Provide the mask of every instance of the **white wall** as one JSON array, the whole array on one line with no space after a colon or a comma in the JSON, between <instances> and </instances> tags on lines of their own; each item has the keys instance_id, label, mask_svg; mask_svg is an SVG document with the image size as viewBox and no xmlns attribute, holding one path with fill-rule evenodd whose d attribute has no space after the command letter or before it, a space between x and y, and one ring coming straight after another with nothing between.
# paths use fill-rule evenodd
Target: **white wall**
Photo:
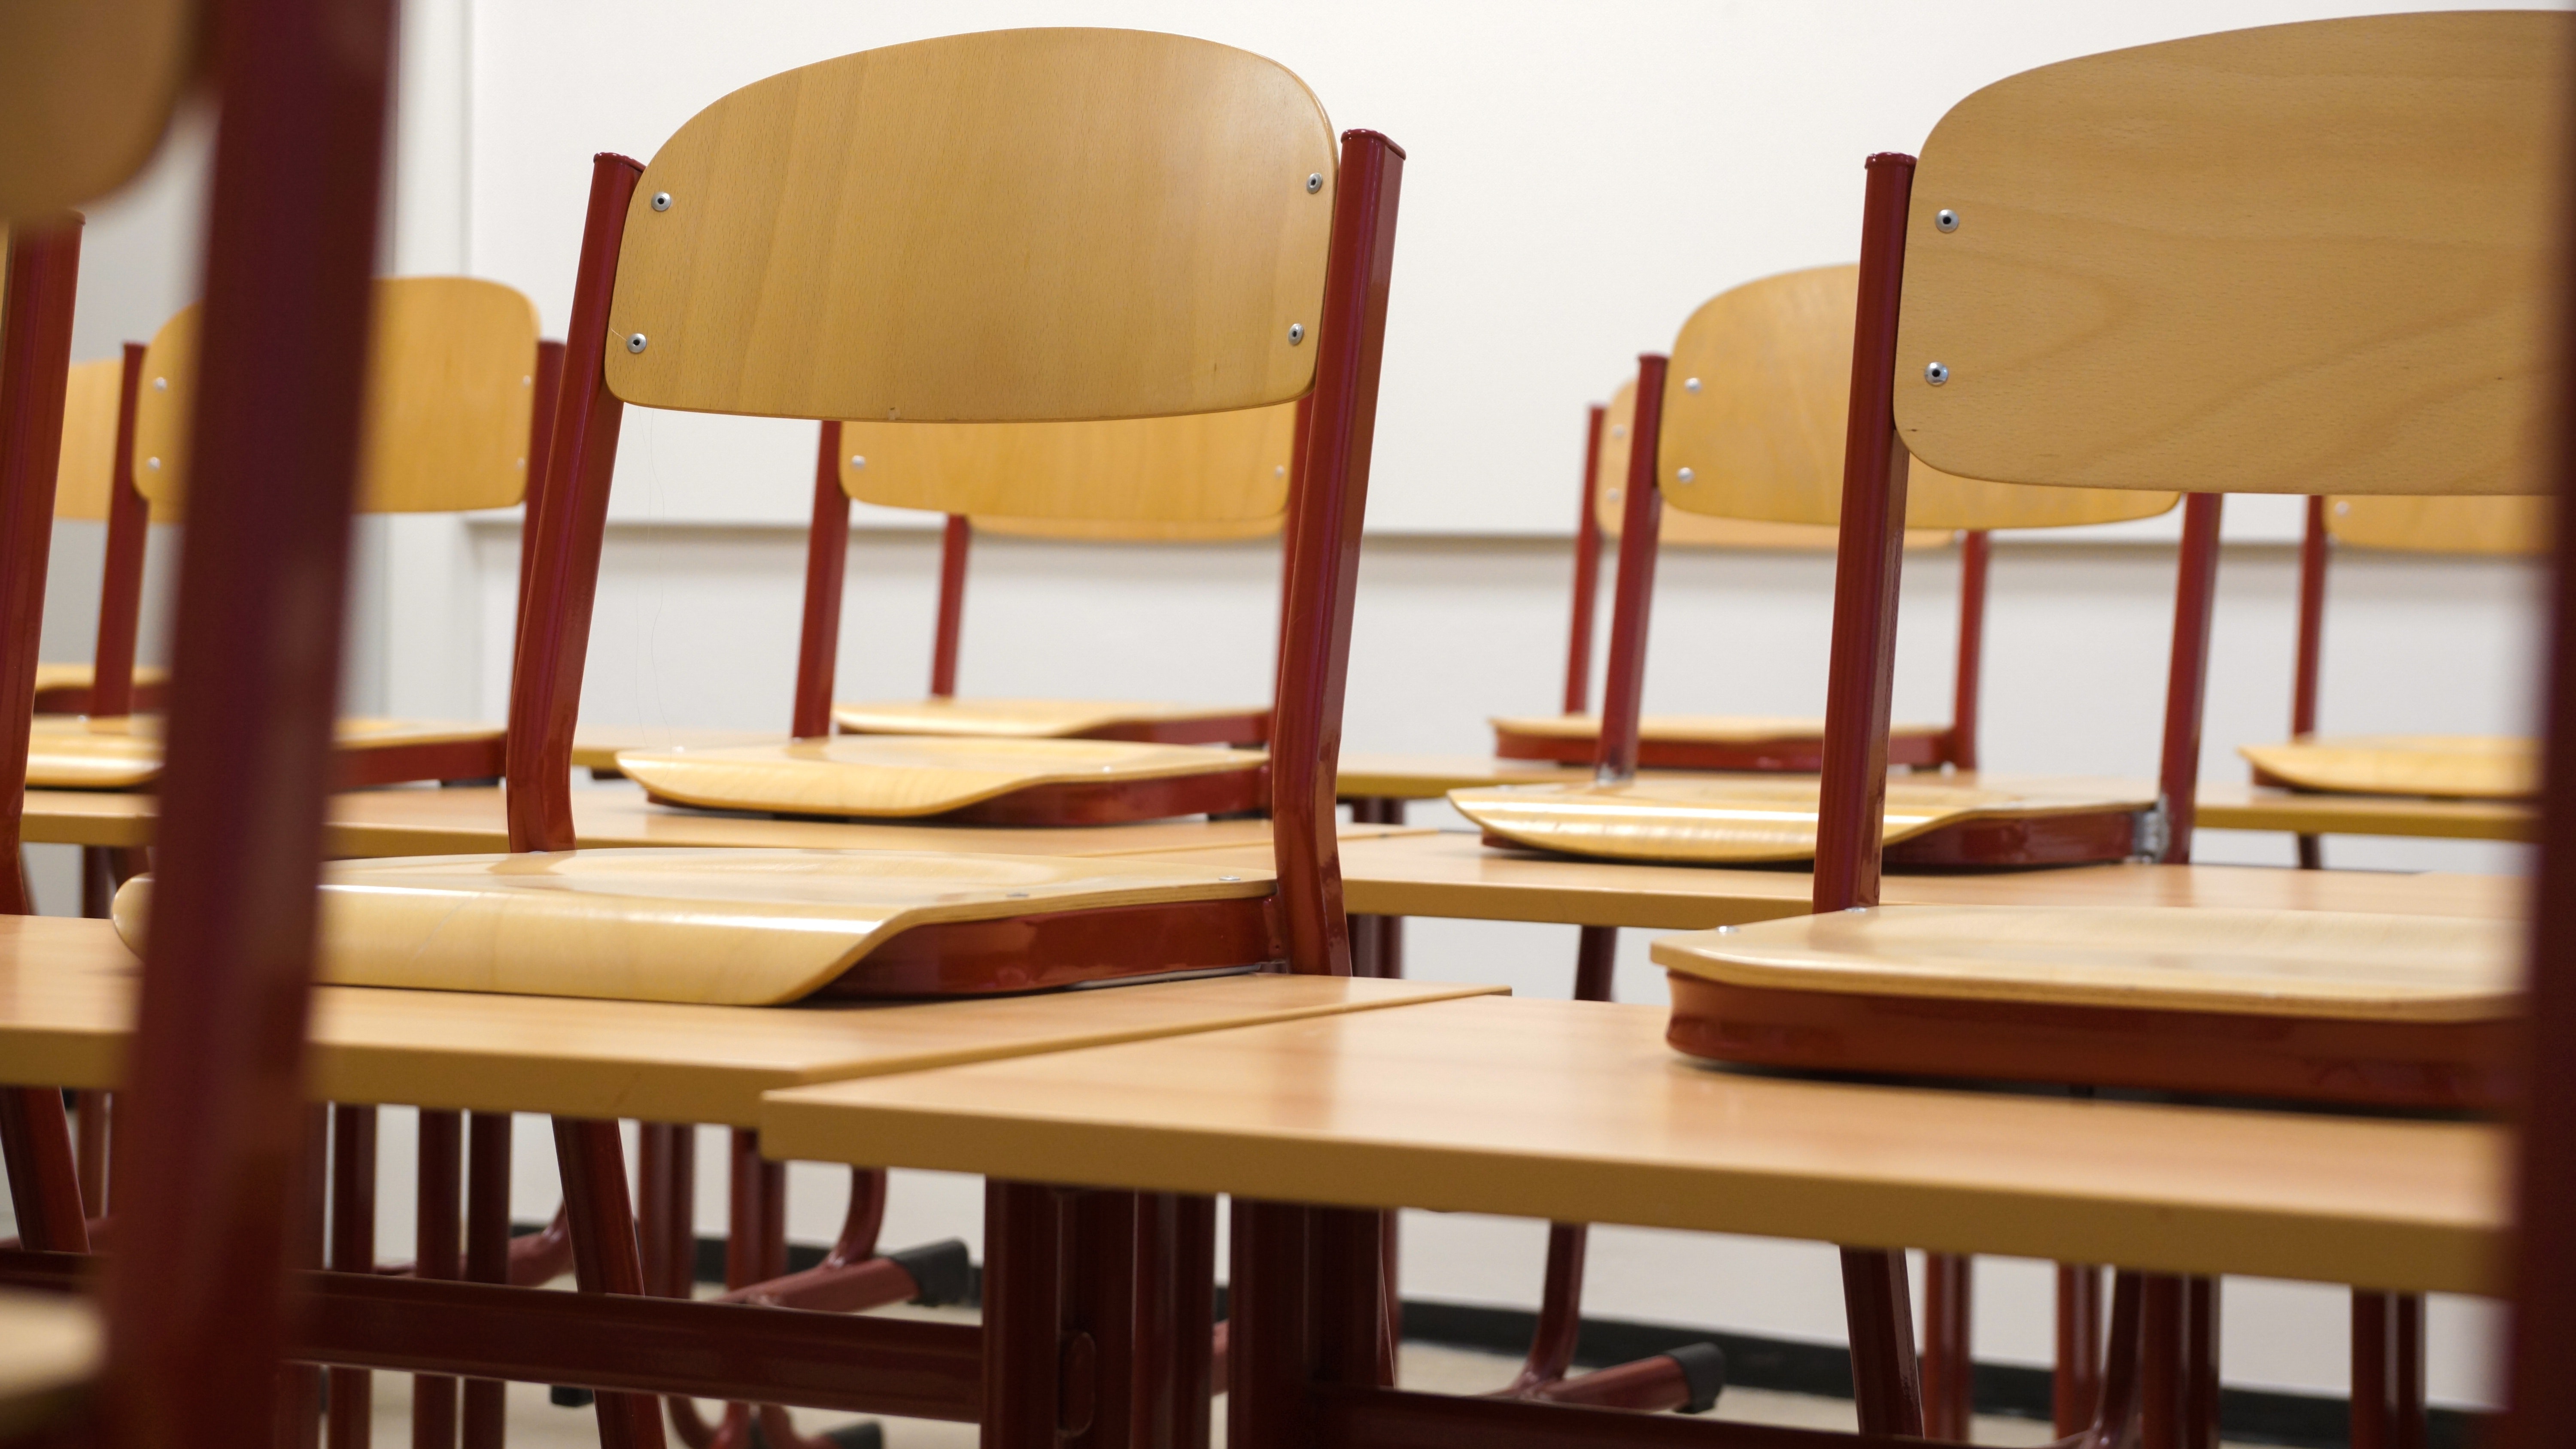
<instances>
[{"instance_id":1,"label":"white wall","mask_svg":"<svg viewBox=\"0 0 2576 1449\"><path fill-rule=\"evenodd\" d=\"M403 273L468 272L521 286L561 333L593 150L649 154L686 116L725 90L795 64L901 39L1018 24L1081 22L1190 32L1274 55L1313 83L1339 125L1381 128L1410 150L1350 696L1351 750L1479 750L1485 715L1555 706L1581 413L1702 299L1741 280L1850 256L1864 153L1916 146L1946 103L2013 70L2078 53L2230 26L2413 5L2284 0L2128 5L1651 4L1045 3L556 3L414 0L407 7L388 266ZM627 425L584 706L599 721L776 727L784 722L791 678L811 426L634 412ZM968 690L1257 700L1265 693L1277 571L1272 547L1104 548L986 540L970 590L962 682ZM2152 769L2172 570L2169 521L2077 543L2006 542L1996 561L1985 705L1993 768L2141 775ZM2337 566L2323 708L2329 727L2475 731L2524 727L2535 573L2516 565L2351 556ZM411 518L363 525L351 701L410 714L499 718L506 679L516 522ZM1831 567L1821 556L1696 553L1663 562L1649 707L1813 714L1820 709ZM1808 1245L1608 1230L1593 1249L1594 1312L1835 1340L1841 1328L1829 1253ZM2204 774L2241 779L2233 744L2278 736L2286 715L2294 511L2277 500L2231 501ZM105 355L194 296L202 125L129 192L92 210L76 356ZM841 666L844 696L915 694L925 677L935 548L922 519L866 509L854 534ZM2325 1289L2232 1285L2225 1364L2232 1382L2326 1389L2342 1384L2340 1304ZM1463 1301L1528 1304L1538 1281L1536 1225L1416 1214L1408 1223L1406 1292ZM1428 920L1411 926L1412 973L1565 993L1572 929ZM1944 717L1955 563L1946 553L1909 560L1898 713ZM2046 1359L2045 1285L2031 1265L1994 1271L1979 1298L1980 1353L2032 1364ZM67 525L49 590L48 654L84 657L94 619L98 540ZM2328 858L2347 868L2513 870L2515 851L2470 843L2333 841ZM970 1184L907 1173L888 1225L893 1241L978 1233ZM2486 1399L2484 1317L2445 1303L2433 1332L2436 1397ZM827 1237L839 1210L831 1173L799 1169L796 1232ZM2286 840L2209 834L2201 858L2286 864ZM386 1137L387 1242L409 1239L400 1131ZM523 1131L523 1212L551 1207L542 1132ZM1622 997L1661 999L1638 932L1623 942ZM42 860L48 906L63 909L67 861Z\"/></svg>"}]
</instances>

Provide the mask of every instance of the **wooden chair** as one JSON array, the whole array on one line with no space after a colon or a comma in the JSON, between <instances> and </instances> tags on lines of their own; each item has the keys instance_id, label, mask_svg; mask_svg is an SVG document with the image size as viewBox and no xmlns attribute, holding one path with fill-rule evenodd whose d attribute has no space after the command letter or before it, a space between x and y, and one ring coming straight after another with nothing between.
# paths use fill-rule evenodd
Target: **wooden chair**
<instances>
[{"instance_id":1,"label":"wooden chair","mask_svg":"<svg viewBox=\"0 0 2576 1449\"><path fill-rule=\"evenodd\" d=\"M134 663L147 523L172 521L165 510L157 516L135 487L132 474L131 421L145 348L128 343L122 357L73 364L68 373L63 441L55 495L55 518L105 525L100 612L92 661L39 663L34 707L38 713L119 715L165 708L166 671Z\"/></svg>"},{"instance_id":2,"label":"wooden chair","mask_svg":"<svg viewBox=\"0 0 2576 1449\"><path fill-rule=\"evenodd\" d=\"M798 676L789 741L712 748L620 751L616 766L656 799L680 805L847 818L937 819L1026 825L1091 824L1257 809L1264 795L1265 755L1209 745L1258 742L1267 730L1267 710L1197 708L1132 701L998 700L959 706L953 696L969 516L986 515L1111 537L1264 531L1285 505L1292 470L1298 403L1249 410L1156 419L962 426L827 422L822 426ZM849 499L949 514L931 699L915 703L831 705Z\"/></svg>"},{"instance_id":3,"label":"wooden chair","mask_svg":"<svg viewBox=\"0 0 2576 1449\"><path fill-rule=\"evenodd\" d=\"M2574 22L2559 13L2379 16L2268 27L2091 56L2010 77L1954 106L1914 159L1871 159L1844 515L1815 916L1658 942L1675 991L1670 1041L1691 1057L1735 1063L2303 1099L2329 1105L2494 1110L2514 1100L2523 994L2513 933L2469 921L2313 913L1877 908L1883 751L1907 450L1948 471L2027 484L2152 489L2191 480L2190 527L2214 534L2219 491L2440 496L2539 493L2547 411L2565 388L2554 307L2563 101ZM2143 1359L2111 1363L2094 1434L2116 1436L2134 1411L2151 1446L2213 1442L2215 1283L2153 1278L2143 1286ZM2421 1411L2420 1302L2364 1290L2355 1297L2355 1373L2358 1441L2392 1442ZM1865 1393L1863 1424L1911 1413L1905 1361ZM1905 1329L1854 1319L1855 1340L1883 1353ZM2171 856L2189 859L2186 815Z\"/></svg>"},{"instance_id":4,"label":"wooden chair","mask_svg":"<svg viewBox=\"0 0 2576 1449\"><path fill-rule=\"evenodd\" d=\"M458 276L378 280L361 510L379 513L442 512L514 506L524 496L543 378L534 304L504 285ZM187 423L199 385L200 306L190 306L165 324L148 349L134 349L124 364L86 363L82 448L64 458L67 476L79 461L85 486L105 469L109 487L75 496L77 506L117 499L116 469L126 468L141 501L126 511L122 532L114 515L101 611L101 697L85 703L114 705L119 678L131 678L135 622L140 602L144 505L156 521L182 521L190 467ZM470 781L499 778L504 731L471 723L351 718L339 724L336 778L342 789L420 780ZM127 707L40 718L35 726L27 779L37 788L149 789L159 777L162 757L159 717L140 713L129 684ZM130 404L108 431L131 442L126 457L109 461L89 456L100 395Z\"/></svg>"},{"instance_id":5,"label":"wooden chair","mask_svg":"<svg viewBox=\"0 0 2576 1449\"><path fill-rule=\"evenodd\" d=\"M846 733L964 737L1092 739L1257 746L1267 737L1268 707L1211 707L1140 701L956 698L956 679L967 569L973 534L1128 543L1249 539L1279 534L1287 499L1297 422L1294 404L1246 413L1094 424L942 428L888 424L841 423L836 472L841 495L917 506L951 494L973 494L995 507L1026 507L1015 495L1073 510L1065 515L946 513L929 692L923 700L835 703L831 721ZM820 588L837 598L843 554L823 542L846 533L846 505L822 493L819 478L815 525L825 532L809 555L807 627L828 637L807 639L800 653L799 700L819 689L827 699L839 617L812 609ZM820 682L803 676L808 666L824 671Z\"/></svg>"},{"instance_id":6,"label":"wooden chair","mask_svg":"<svg viewBox=\"0 0 2576 1449\"><path fill-rule=\"evenodd\" d=\"M1448 798L1497 844L1613 859L1736 864L1804 861L1815 852L1817 784L1808 778L1634 778L1641 759L1639 699L1662 502L1709 517L1831 527L1840 515L1831 480L1844 452L1838 420L1850 386L1841 329L1849 324L1858 272L1843 265L1788 273L1737 287L1703 305L1683 327L1672 358L1641 358L1638 440L1628 464L1603 726L1595 742L1595 784L1464 789ZM2083 863L2155 854L2163 818L2154 790L2108 781L2016 781L1950 777L1890 786L1888 827L1903 864L1936 868ZM2021 488L1942 474L1921 464L1908 529L1993 529L2068 526L2150 516L2173 507L2173 493ZM1974 741L1976 667L1970 631L1962 631L1962 706ZM1731 741L1761 753L1804 735L1763 727ZM2187 602L2215 538L2187 557L2179 606ZM1963 611L1981 625L1983 559L1977 559ZM1774 755L1779 766L1813 765L1819 756L1792 745ZM2175 692L2168 708L2198 718L2197 693Z\"/></svg>"},{"instance_id":7,"label":"wooden chair","mask_svg":"<svg viewBox=\"0 0 2576 1449\"><path fill-rule=\"evenodd\" d=\"M2326 581L2330 549L2337 546L2422 554L2534 558L2547 554L2551 524L2547 499L2515 497L2310 497L2300 557L2300 602L2289 741L2238 747L2258 784L2325 793L2521 801L2537 795L2537 744L2528 738L2386 735L2318 736L2316 722ZM2312 868L2322 863L2319 837L2303 834L2299 839L2301 863Z\"/></svg>"},{"instance_id":8,"label":"wooden chair","mask_svg":"<svg viewBox=\"0 0 2576 1449\"><path fill-rule=\"evenodd\" d=\"M323 959L331 981L755 1005L814 997L984 994L1278 966L1309 973L1349 973L1333 833L1334 770L1402 153L1374 132L1335 133L1302 82L1261 57L1180 36L1079 29L991 32L866 51L771 77L721 99L681 127L648 167L611 154L596 158L560 404L515 656L507 788L512 855L346 863L324 883ZM946 854L571 849L570 755L619 423L627 403L772 416L897 418L936 423L1084 422L1270 407L1303 399L1310 413L1305 480L1290 520L1289 618L1267 780L1277 881L1209 867ZM557 1122L577 1277L588 1292L646 1292L614 1123ZM618 1445L658 1441L650 1403L602 1400L603 1434ZM159 892L146 877L117 897L119 929L144 935ZM992 1412L1017 1414L1006 1383L989 1383Z\"/></svg>"},{"instance_id":9,"label":"wooden chair","mask_svg":"<svg viewBox=\"0 0 2576 1449\"><path fill-rule=\"evenodd\" d=\"M1497 757L1589 766L1597 754L1600 720L1589 706L1600 541L1620 539L1635 400L1634 379L1620 385L1606 408L1595 404L1588 422L1563 705L1560 715L1493 718ZM1821 720L1647 715L1639 719L1639 768L1814 772L1821 743ZM1894 727L1891 732L1891 764L1975 768L1975 716L1987 546L1982 533L1962 537L1962 604L1953 725ZM1676 512L1659 529L1658 547L1829 553L1836 537L1830 527ZM1948 530L1922 529L1908 531L1908 549L1946 548L1955 536Z\"/></svg>"}]
</instances>

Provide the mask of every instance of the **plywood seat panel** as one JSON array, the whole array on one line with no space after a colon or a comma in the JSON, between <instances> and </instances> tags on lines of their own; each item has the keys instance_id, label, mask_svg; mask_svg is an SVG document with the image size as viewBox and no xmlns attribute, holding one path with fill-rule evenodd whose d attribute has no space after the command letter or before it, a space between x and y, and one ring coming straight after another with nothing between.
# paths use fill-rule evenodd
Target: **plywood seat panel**
<instances>
[{"instance_id":1,"label":"plywood seat panel","mask_svg":"<svg viewBox=\"0 0 2576 1449\"><path fill-rule=\"evenodd\" d=\"M1621 784L1545 785L1452 791L1449 801L1495 839L1533 848L1604 859L1697 864L1749 864L1805 861L1814 856L1820 786L1815 778L1765 775L1651 776ZM1886 789L1885 840L1892 846L1955 827L1984 823L2134 814L2154 807L2153 787L2114 780L2015 780L1999 777L1954 776L1935 780L1892 779Z\"/></svg>"},{"instance_id":2,"label":"plywood seat panel","mask_svg":"<svg viewBox=\"0 0 2576 1449\"><path fill-rule=\"evenodd\" d=\"M34 718L26 782L30 787L126 790L148 787L158 779L162 761L162 717L155 715L104 717L45 715ZM346 759L402 750L490 746L490 767L477 770L480 775L497 774L503 729L475 723L353 717L340 720L335 743Z\"/></svg>"},{"instance_id":3,"label":"plywood seat panel","mask_svg":"<svg viewBox=\"0 0 2576 1449\"><path fill-rule=\"evenodd\" d=\"M2342 1105L2496 1111L2514 1100L2525 930L2511 921L2325 911L1914 906L1871 908L1766 922L1656 941L1653 958L1673 975L1672 1046L1690 1056L1750 1065L2314 1100Z\"/></svg>"},{"instance_id":4,"label":"plywood seat panel","mask_svg":"<svg viewBox=\"0 0 2576 1449\"><path fill-rule=\"evenodd\" d=\"M1819 768L1825 724L1821 718L1743 716L1649 715L1640 719L1638 762L1641 768L1813 772ZM1569 714L1550 716L1494 717L1497 756L1507 759L1534 759L1566 764L1590 764L1595 756L1601 726L1598 714ZM1893 726L1889 742L1890 765L1935 766L1945 758L1950 731L1945 727L1915 724Z\"/></svg>"},{"instance_id":5,"label":"plywood seat panel","mask_svg":"<svg viewBox=\"0 0 2576 1449\"><path fill-rule=\"evenodd\" d=\"M858 734L932 735L989 738L1106 738L1178 743L1258 743L1266 734L1268 707L1207 707L1157 702L1032 699L929 699L914 701L835 704L832 717L841 730Z\"/></svg>"},{"instance_id":6,"label":"plywood seat panel","mask_svg":"<svg viewBox=\"0 0 2576 1449\"><path fill-rule=\"evenodd\" d=\"M728 1005L774 1005L812 996L904 932L919 927L1144 906L1261 900L1273 889L1268 872L1164 862L1131 863L1050 857L867 851L634 849L340 862L324 868L321 979L331 984ZM152 885L149 876L128 883L114 901L117 930L139 950L148 921ZM1209 966L1255 966L1260 957Z\"/></svg>"},{"instance_id":7,"label":"plywood seat panel","mask_svg":"<svg viewBox=\"0 0 2576 1449\"><path fill-rule=\"evenodd\" d=\"M2506 737L2367 735L2332 737L2305 737L2277 745L2241 746L2238 751L2268 782L2321 792L2502 800L2529 799L2538 789L2538 752L2533 739Z\"/></svg>"},{"instance_id":8,"label":"plywood seat panel","mask_svg":"<svg viewBox=\"0 0 2576 1449\"><path fill-rule=\"evenodd\" d=\"M1053 786L1135 785L1207 776L1238 777L1248 786L1259 780L1266 753L1196 746L1067 739L984 739L889 735L850 735L698 750L630 751L617 755L617 768L659 799L700 807L834 816L925 817L957 811L1018 792Z\"/></svg>"}]
</instances>

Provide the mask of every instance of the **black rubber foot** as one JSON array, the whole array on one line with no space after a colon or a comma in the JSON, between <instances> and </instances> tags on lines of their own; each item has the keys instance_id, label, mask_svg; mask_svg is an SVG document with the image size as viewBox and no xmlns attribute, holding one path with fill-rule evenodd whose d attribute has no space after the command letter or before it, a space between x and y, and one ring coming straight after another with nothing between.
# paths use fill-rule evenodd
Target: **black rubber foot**
<instances>
[{"instance_id":1,"label":"black rubber foot","mask_svg":"<svg viewBox=\"0 0 2576 1449\"><path fill-rule=\"evenodd\" d=\"M910 1302L918 1305L937 1306L968 1301L970 1286L970 1259L967 1245L961 1240L952 1239L884 1254L887 1259L901 1266L913 1277L920 1292Z\"/></svg>"},{"instance_id":2,"label":"black rubber foot","mask_svg":"<svg viewBox=\"0 0 2576 1449\"><path fill-rule=\"evenodd\" d=\"M556 1385L549 1388L549 1401L554 1406L574 1409L591 1407L595 1401L595 1394L591 1390L575 1387Z\"/></svg>"},{"instance_id":3,"label":"black rubber foot","mask_svg":"<svg viewBox=\"0 0 2576 1449\"><path fill-rule=\"evenodd\" d=\"M1706 1413L1716 1405L1725 1385L1726 1371L1724 1354L1716 1344L1703 1342L1677 1348L1668 1354L1679 1366L1690 1392L1690 1400L1677 1411L1684 1414Z\"/></svg>"}]
</instances>

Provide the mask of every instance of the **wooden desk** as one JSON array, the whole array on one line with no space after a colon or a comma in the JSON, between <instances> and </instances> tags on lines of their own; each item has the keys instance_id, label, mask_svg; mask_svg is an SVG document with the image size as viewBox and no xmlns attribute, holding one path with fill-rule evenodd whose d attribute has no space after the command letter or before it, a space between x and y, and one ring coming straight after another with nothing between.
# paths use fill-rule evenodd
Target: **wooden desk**
<instances>
[{"instance_id":1,"label":"wooden desk","mask_svg":"<svg viewBox=\"0 0 2576 1449\"><path fill-rule=\"evenodd\" d=\"M2182 1273L2240 1273L2417 1291L2495 1291L2508 1209L2508 1136L2493 1126L2114 1103L1768 1078L1693 1066L1664 1046L1665 1012L1654 1007L1495 998L1463 1000L776 1092L763 1105L763 1151L772 1157L953 1170L1021 1180L1376 1208L1413 1207L2087 1262Z\"/></svg>"},{"instance_id":2,"label":"wooden desk","mask_svg":"<svg viewBox=\"0 0 2576 1449\"><path fill-rule=\"evenodd\" d=\"M1499 988L1290 976L1242 976L1028 996L889 1006L703 1007L539 997L328 987L316 989L307 1088L316 1101L753 1126L761 1092L793 1085L1276 1020L1482 994ZM0 917L0 1082L95 1089L117 1087L131 1030L134 959L104 921Z\"/></svg>"},{"instance_id":3,"label":"wooden desk","mask_svg":"<svg viewBox=\"0 0 2576 1449\"><path fill-rule=\"evenodd\" d=\"M631 785L576 789L572 797L578 844L585 848L640 846L943 850L1024 854L1121 855L1251 846L1267 866L1268 823L1260 820L1174 820L1115 826L1054 828L855 824L723 814L654 805ZM508 848L500 787L364 790L332 797L327 849L335 856L355 858L500 853ZM118 846L149 845L154 827L155 797L121 792L27 791L24 838L30 843ZM1343 827L1346 837L1402 832L1406 827L1355 825Z\"/></svg>"},{"instance_id":4,"label":"wooden desk","mask_svg":"<svg viewBox=\"0 0 2576 1449\"><path fill-rule=\"evenodd\" d=\"M1639 865L1584 861L1484 847L1475 834L1452 831L1344 839L1340 853L1347 909L1359 914L1450 917L1666 929L1702 929L1808 913L1813 879L1806 870ZM2518 877L2436 873L2406 874L2255 867L2112 865L1980 874L1888 875L1884 880L1884 904L2157 905L2368 911L2487 918L2519 916L2525 885ZM1262 871L1270 865L1266 851L1238 849L1193 857Z\"/></svg>"},{"instance_id":5,"label":"wooden desk","mask_svg":"<svg viewBox=\"0 0 2576 1449\"><path fill-rule=\"evenodd\" d=\"M2326 835L2334 834L2517 841L2536 840L2537 814L2531 805L2522 802L2343 795L2291 791L2248 784L2204 784L2196 793L2198 824L2205 827Z\"/></svg>"},{"instance_id":6,"label":"wooden desk","mask_svg":"<svg viewBox=\"0 0 2576 1449\"><path fill-rule=\"evenodd\" d=\"M99 1370L103 1354L103 1338L96 1308L85 1300L13 1291L0 1292L0 1434L16 1436L41 1429L48 1419L71 1408Z\"/></svg>"}]
</instances>

